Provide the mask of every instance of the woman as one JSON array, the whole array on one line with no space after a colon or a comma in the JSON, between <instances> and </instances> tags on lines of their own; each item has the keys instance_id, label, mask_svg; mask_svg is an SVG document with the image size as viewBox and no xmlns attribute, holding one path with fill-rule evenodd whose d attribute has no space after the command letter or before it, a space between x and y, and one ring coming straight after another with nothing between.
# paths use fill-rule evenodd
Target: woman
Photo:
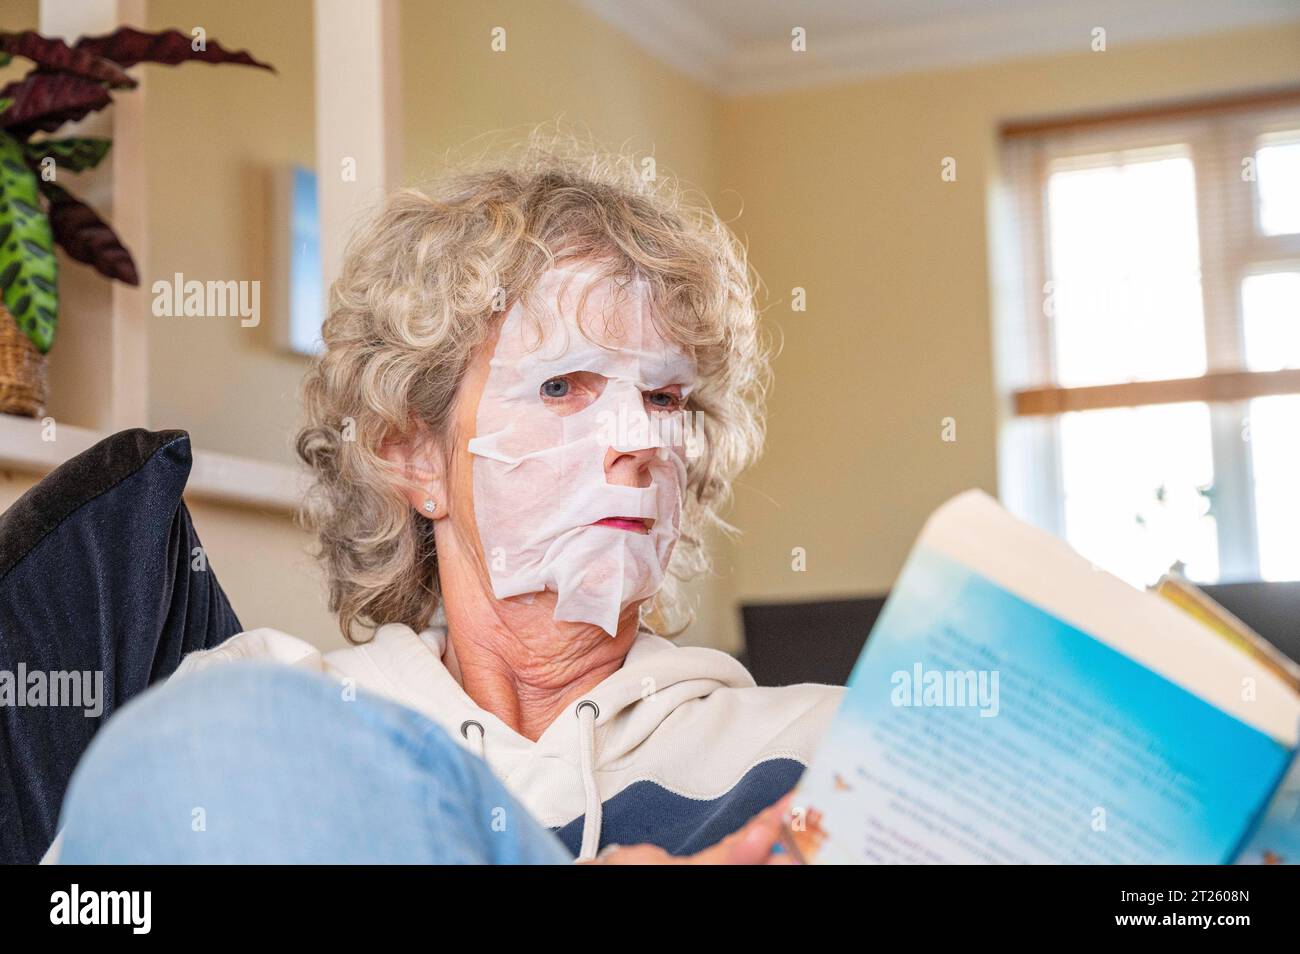
<instances>
[{"instance_id":1,"label":"woman","mask_svg":"<svg viewBox=\"0 0 1300 954\"><path fill-rule=\"evenodd\" d=\"M663 637L680 613L674 582L707 571L701 541L736 476L760 451L766 366L744 253L714 213L689 209L671 183L646 183L630 161L561 155L535 147L510 165L449 176L430 194L400 192L354 240L332 294L323 352L305 381L307 423L297 447L317 480L311 508L334 608L353 647L323 655L302 639L262 628L187 658L170 682L128 707L99 734L73 779L63 812L64 861L474 861L660 860L763 861L778 832L781 796L795 783L839 700L831 686L758 689L740 663L719 651L677 647ZM289 666L216 665L240 660L275 661Z\"/></svg>"}]
</instances>

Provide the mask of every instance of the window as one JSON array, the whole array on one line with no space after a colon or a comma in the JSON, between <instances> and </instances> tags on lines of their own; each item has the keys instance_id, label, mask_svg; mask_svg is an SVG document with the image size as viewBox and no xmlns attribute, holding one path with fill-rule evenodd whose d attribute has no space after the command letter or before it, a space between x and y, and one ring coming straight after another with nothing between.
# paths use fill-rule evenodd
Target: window
<instances>
[{"instance_id":1,"label":"window","mask_svg":"<svg viewBox=\"0 0 1300 954\"><path fill-rule=\"evenodd\" d=\"M1007 127L1003 138L1004 182L994 246L999 381L1006 400L999 452L1003 498L1011 509L1062 536L1093 562L1137 584L1150 583L1173 566L1200 582L1300 579L1300 96L1300 92L1103 118Z\"/></svg>"}]
</instances>

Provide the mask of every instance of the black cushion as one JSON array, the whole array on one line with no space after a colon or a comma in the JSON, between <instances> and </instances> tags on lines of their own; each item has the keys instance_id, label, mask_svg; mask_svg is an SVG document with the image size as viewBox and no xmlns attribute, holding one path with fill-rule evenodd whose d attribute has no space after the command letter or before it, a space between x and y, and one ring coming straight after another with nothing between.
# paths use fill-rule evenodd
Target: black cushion
<instances>
[{"instance_id":1,"label":"black cushion","mask_svg":"<svg viewBox=\"0 0 1300 954\"><path fill-rule=\"evenodd\" d=\"M1300 664L1300 582L1275 582L1257 581L1207 585L1201 587L1210 597L1296 662Z\"/></svg>"},{"instance_id":2,"label":"black cushion","mask_svg":"<svg viewBox=\"0 0 1300 954\"><path fill-rule=\"evenodd\" d=\"M182 496L192 462L188 434L178 430L153 432L137 429L114 434L51 472L0 516L0 703L6 690L12 698L0 705L0 863L37 861L53 839L63 794L74 766L98 727L125 701L173 671L187 652L216 645L242 629L206 560ZM51 697L42 705L19 705L17 695L30 704L38 681L54 686L54 674L61 674L61 689L72 689L72 673L89 693L80 706L54 705ZM95 699L95 678L101 679L102 690Z\"/></svg>"},{"instance_id":3,"label":"black cushion","mask_svg":"<svg viewBox=\"0 0 1300 954\"><path fill-rule=\"evenodd\" d=\"M741 607L745 645L745 663L760 686L781 686L808 682L841 685L846 681L887 598L883 596L809 602L748 604Z\"/></svg>"},{"instance_id":4,"label":"black cushion","mask_svg":"<svg viewBox=\"0 0 1300 954\"><path fill-rule=\"evenodd\" d=\"M806 682L845 684L887 597L883 596L808 602L753 604L742 606L745 647L745 660L759 685L775 686ZM1206 593L1296 662L1300 662L1300 582L1246 582L1200 586Z\"/></svg>"}]
</instances>

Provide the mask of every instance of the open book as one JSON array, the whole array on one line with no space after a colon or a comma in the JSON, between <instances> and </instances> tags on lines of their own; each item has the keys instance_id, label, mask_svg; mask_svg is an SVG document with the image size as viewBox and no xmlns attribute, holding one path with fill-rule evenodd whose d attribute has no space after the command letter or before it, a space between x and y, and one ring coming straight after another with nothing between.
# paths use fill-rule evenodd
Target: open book
<instances>
[{"instance_id":1,"label":"open book","mask_svg":"<svg viewBox=\"0 0 1300 954\"><path fill-rule=\"evenodd\" d=\"M1155 863L1300 862L1300 692L1288 663L1248 650L1249 640L1233 638L1177 600L1141 591L1098 569L1055 537L1012 518L985 494L970 490L943 505L928 521L852 673L841 709L798 787L789 824L789 849L815 863Z\"/></svg>"}]
</instances>

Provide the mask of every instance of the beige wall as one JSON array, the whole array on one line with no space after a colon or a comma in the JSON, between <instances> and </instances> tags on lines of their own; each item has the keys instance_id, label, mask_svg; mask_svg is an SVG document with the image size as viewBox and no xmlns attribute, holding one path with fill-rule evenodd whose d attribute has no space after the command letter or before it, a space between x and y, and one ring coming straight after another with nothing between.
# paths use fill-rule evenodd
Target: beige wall
<instances>
[{"instance_id":1,"label":"beige wall","mask_svg":"<svg viewBox=\"0 0 1300 954\"><path fill-rule=\"evenodd\" d=\"M996 400L992 368L986 199L996 171L998 123L1004 119L1119 106L1300 80L1300 26L1287 26L1125 49L1113 43L1106 53L1090 52L731 100L723 108L722 184L745 200L740 229L749 239L753 262L771 289L769 327L785 336L771 401L769 450L764 462L739 485L736 521L746 533L734 556L733 596L743 600L880 592L890 585L926 515L947 496L970 486L996 490ZM808 312L794 314L788 305L793 286L807 288ZM958 161L957 182L940 181L940 162L949 155ZM942 442L940 420L956 417L957 442ZM807 548L807 571L791 571L793 547Z\"/></svg>"},{"instance_id":2,"label":"beige wall","mask_svg":"<svg viewBox=\"0 0 1300 954\"><path fill-rule=\"evenodd\" d=\"M325 649L346 645L333 615L326 608L327 596L319 569L310 554L311 540L285 515L191 501L188 505L212 567L245 628L270 627L293 633Z\"/></svg>"},{"instance_id":3,"label":"beige wall","mask_svg":"<svg viewBox=\"0 0 1300 954\"><path fill-rule=\"evenodd\" d=\"M278 164L314 165L313 33L311 0L225 0L149 0L149 29L173 27L187 33L197 25L229 49L246 49L278 69L277 76L247 67L193 63L174 68L147 65L148 232L151 252L141 279L146 288L179 272L189 280L262 281L261 325L247 329L235 318L149 317L149 414L153 427L182 427L189 430L197 447L284 462L292 460L291 442L298 416L297 388L305 363L302 358L278 352L271 343L272 303L268 280L268 172Z\"/></svg>"},{"instance_id":4,"label":"beige wall","mask_svg":"<svg viewBox=\"0 0 1300 954\"><path fill-rule=\"evenodd\" d=\"M14 473L9 471L0 471L0 513L6 509L35 483L36 478L30 475Z\"/></svg>"},{"instance_id":5,"label":"beige wall","mask_svg":"<svg viewBox=\"0 0 1300 954\"><path fill-rule=\"evenodd\" d=\"M413 184L440 171L447 149L463 155L485 145L484 134L519 135L535 124L557 120L588 129L599 142L655 156L660 167L712 194L718 180L720 99L641 52L627 37L568 2L521 2L517 0L444 0L438 3L404 0L401 9L405 176ZM506 51L497 53L491 49L492 29L506 29Z\"/></svg>"},{"instance_id":6,"label":"beige wall","mask_svg":"<svg viewBox=\"0 0 1300 954\"><path fill-rule=\"evenodd\" d=\"M0 0L0 31L18 31L37 28L39 21L39 0ZM5 67L0 67L0 85L19 79L27 72L31 64L24 60L18 60Z\"/></svg>"}]
</instances>

